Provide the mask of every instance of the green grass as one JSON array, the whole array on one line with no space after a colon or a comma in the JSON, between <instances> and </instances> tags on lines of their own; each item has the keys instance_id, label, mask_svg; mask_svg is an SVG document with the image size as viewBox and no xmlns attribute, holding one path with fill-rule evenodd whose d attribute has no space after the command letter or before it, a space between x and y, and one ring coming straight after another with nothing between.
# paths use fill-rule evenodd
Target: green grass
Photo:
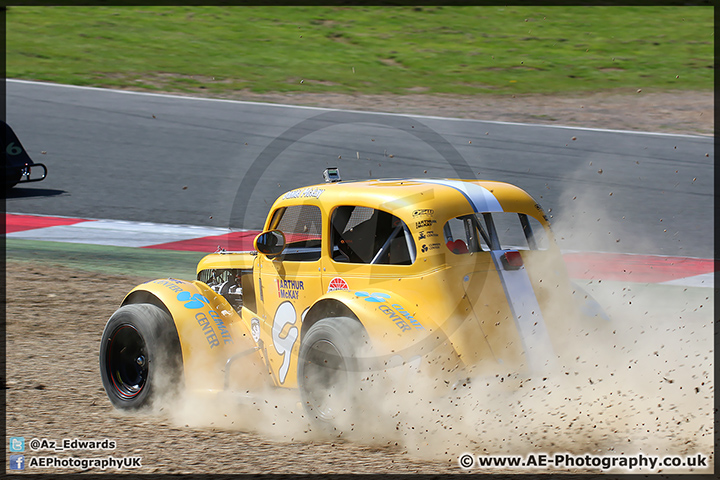
<instances>
[{"instance_id":1,"label":"green grass","mask_svg":"<svg viewBox=\"0 0 720 480\"><path fill-rule=\"evenodd\" d=\"M203 91L213 95L244 89L254 92L306 92L372 94L443 93L466 94L563 93L606 90L711 90L713 86L713 7L498 7L11 7L6 11L7 37L7 77L83 85L183 92Z\"/></svg>"},{"instance_id":2,"label":"green grass","mask_svg":"<svg viewBox=\"0 0 720 480\"><path fill-rule=\"evenodd\" d=\"M6 256L7 260L49 265L57 265L87 271L96 271L110 274L144 276L149 278L170 277L188 280L196 279L195 267L205 253L191 252L94 245L14 239L6 239Z\"/></svg>"}]
</instances>

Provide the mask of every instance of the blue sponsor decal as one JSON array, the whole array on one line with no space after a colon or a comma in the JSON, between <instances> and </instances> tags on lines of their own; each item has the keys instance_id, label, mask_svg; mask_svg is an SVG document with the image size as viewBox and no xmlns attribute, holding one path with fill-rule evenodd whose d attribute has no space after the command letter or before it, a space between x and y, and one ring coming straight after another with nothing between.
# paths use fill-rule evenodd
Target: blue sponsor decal
<instances>
[{"instance_id":1,"label":"blue sponsor decal","mask_svg":"<svg viewBox=\"0 0 720 480\"><path fill-rule=\"evenodd\" d=\"M378 309L389 317L403 332L414 329L419 330L425 330L421 323L400 304L394 303L391 305L379 305ZM374 303L383 303L390 299L391 295L385 293L375 292L370 293L362 291L356 291L355 295L362 298L366 301Z\"/></svg>"},{"instance_id":2,"label":"blue sponsor decal","mask_svg":"<svg viewBox=\"0 0 720 480\"><path fill-rule=\"evenodd\" d=\"M196 319L206 337L206 339L211 349L215 347L220 345L219 340L209 320L205 314L201 312L196 315Z\"/></svg>"},{"instance_id":3,"label":"blue sponsor decal","mask_svg":"<svg viewBox=\"0 0 720 480\"><path fill-rule=\"evenodd\" d=\"M413 328L417 330L425 330L421 323L415 318L400 304L394 304L390 305L382 305L378 306L379 310L383 313L388 316L388 318L394 322L398 328L400 328L403 332L412 330Z\"/></svg>"},{"instance_id":4,"label":"blue sponsor decal","mask_svg":"<svg viewBox=\"0 0 720 480\"><path fill-rule=\"evenodd\" d=\"M184 306L189 309L198 309L209 303L209 302L205 296L198 294L192 294L186 291L183 291L177 294L177 300L182 302L186 302Z\"/></svg>"},{"instance_id":5,"label":"blue sponsor decal","mask_svg":"<svg viewBox=\"0 0 720 480\"><path fill-rule=\"evenodd\" d=\"M174 279L163 279L159 280L155 280L147 283L151 283L163 286L174 292L181 292L184 290L181 286L184 282L179 281Z\"/></svg>"},{"instance_id":6,"label":"blue sponsor decal","mask_svg":"<svg viewBox=\"0 0 720 480\"><path fill-rule=\"evenodd\" d=\"M195 317L202 330L205 335L211 349L220 345L220 340L222 340L224 344L232 344L233 340L226 324L215 311L210 310L207 315L202 312L197 313ZM219 331L219 338L218 336L209 320L212 320Z\"/></svg>"},{"instance_id":7,"label":"blue sponsor decal","mask_svg":"<svg viewBox=\"0 0 720 480\"><path fill-rule=\"evenodd\" d=\"M390 298L390 295L383 293L374 292L376 293L370 293L362 291L359 291L354 294L360 297L364 297L365 301L376 303L381 303L385 301Z\"/></svg>"},{"instance_id":8,"label":"blue sponsor decal","mask_svg":"<svg viewBox=\"0 0 720 480\"><path fill-rule=\"evenodd\" d=\"M387 315L403 332L412 329L393 309L386 305L382 305L378 307L380 311Z\"/></svg>"},{"instance_id":9,"label":"blue sponsor decal","mask_svg":"<svg viewBox=\"0 0 720 480\"><path fill-rule=\"evenodd\" d=\"M425 330L422 324L401 305L396 302L391 305L379 305L378 309L387 316L404 332L414 329L419 330ZM376 292L370 293L362 291L357 291L355 295L362 298L366 301L374 303L383 303L390 299L391 295L384 293Z\"/></svg>"},{"instance_id":10,"label":"blue sponsor decal","mask_svg":"<svg viewBox=\"0 0 720 480\"><path fill-rule=\"evenodd\" d=\"M410 314L402 305L398 304L393 304L392 306L395 310L397 312L406 319L406 321L413 325L417 330L425 330L421 323Z\"/></svg>"}]
</instances>

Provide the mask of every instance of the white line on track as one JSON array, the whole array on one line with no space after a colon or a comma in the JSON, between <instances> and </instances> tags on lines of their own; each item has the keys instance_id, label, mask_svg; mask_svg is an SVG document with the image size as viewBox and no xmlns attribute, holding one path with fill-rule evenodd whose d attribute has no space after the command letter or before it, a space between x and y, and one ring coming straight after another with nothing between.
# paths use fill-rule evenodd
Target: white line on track
<instances>
[{"instance_id":1,"label":"white line on track","mask_svg":"<svg viewBox=\"0 0 720 480\"><path fill-rule=\"evenodd\" d=\"M697 287L705 287L714 288L714 272L693 276L681 278L663 282L659 283L662 285L672 285L676 286Z\"/></svg>"},{"instance_id":2,"label":"white line on track","mask_svg":"<svg viewBox=\"0 0 720 480\"><path fill-rule=\"evenodd\" d=\"M71 85L14 79L6 79L6 82L33 85L78 89L102 92L110 92L123 94L149 96L163 98L191 100L226 103L244 105L256 105L272 107L291 108L320 111L337 111L375 115L385 115L449 121L475 122L489 124L536 127L572 130L645 135L707 139L712 139L712 136L635 131L554 125L535 124L458 118L408 114L376 112L371 111L349 110L321 107L304 106L262 102L255 102L236 100L198 97L155 93Z\"/></svg>"},{"instance_id":3,"label":"white line on track","mask_svg":"<svg viewBox=\"0 0 720 480\"><path fill-rule=\"evenodd\" d=\"M23 230L6 234L7 239L35 240L68 243L73 243L128 247L146 247L168 243L222 235L228 233L228 229L197 227L165 224L137 223L122 221L100 220L75 223L71 225L62 225Z\"/></svg>"}]
</instances>

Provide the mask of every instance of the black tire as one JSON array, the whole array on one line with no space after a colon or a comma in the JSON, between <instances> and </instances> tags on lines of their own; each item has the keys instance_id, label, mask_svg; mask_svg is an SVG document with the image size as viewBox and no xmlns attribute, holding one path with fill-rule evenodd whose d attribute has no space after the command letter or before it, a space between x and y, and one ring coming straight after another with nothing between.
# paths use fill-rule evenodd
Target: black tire
<instances>
[{"instance_id":1,"label":"black tire","mask_svg":"<svg viewBox=\"0 0 720 480\"><path fill-rule=\"evenodd\" d=\"M148 405L161 393L175 393L182 385L182 352L176 328L169 314L157 306L150 304L130 304L121 307L109 318L102 335L99 358L102 383L111 402L118 409L137 409Z\"/></svg>"},{"instance_id":2,"label":"black tire","mask_svg":"<svg viewBox=\"0 0 720 480\"><path fill-rule=\"evenodd\" d=\"M298 382L302 402L306 412L312 421L320 425L337 427L341 417L351 414L360 403L361 380L368 374L370 364L369 357L369 343L367 333L359 321L346 317L334 317L320 320L311 327L303 339L299 350L298 371Z\"/></svg>"}]
</instances>

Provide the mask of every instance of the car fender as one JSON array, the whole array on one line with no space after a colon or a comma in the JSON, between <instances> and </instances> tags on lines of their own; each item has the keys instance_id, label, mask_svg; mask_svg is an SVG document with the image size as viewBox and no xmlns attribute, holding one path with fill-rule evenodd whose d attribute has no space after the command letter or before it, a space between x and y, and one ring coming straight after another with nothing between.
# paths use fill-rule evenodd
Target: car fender
<instances>
[{"instance_id":1,"label":"car fender","mask_svg":"<svg viewBox=\"0 0 720 480\"><path fill-rule=\"evenodd\" d=\"M449 351L454 362L458 361L445 334L433 319L423 314L415 303L396 293L379 289L370 291L337 290L326 293L310 308L303 322L302 338L312 325L323 318L338 316L350 316L356 318L365 328L373 347L373 354L381 364L396 363L408 363L422 357L435 357L444 352L445 359Z\"/></svg>"},{"instance_id":2,"label":"car fender","mask_svg":"<svg viewBox=\"0 0 720 480\"><path fill-rule=\"evenodd\" d=\"M181 345L186 385L189 389L200 390L221 390L227 387L225 372L229 359L237 357L239 353L246 352L254 364L261 364L259 357L251 358L258 355L250 333L238 314L225 299L200 281L186 281L169 278L154 280L138 285L125 298L122 304L139 303L152 303L167 311L171 316L176 328Z\"/></svg>"}]
</instances>

